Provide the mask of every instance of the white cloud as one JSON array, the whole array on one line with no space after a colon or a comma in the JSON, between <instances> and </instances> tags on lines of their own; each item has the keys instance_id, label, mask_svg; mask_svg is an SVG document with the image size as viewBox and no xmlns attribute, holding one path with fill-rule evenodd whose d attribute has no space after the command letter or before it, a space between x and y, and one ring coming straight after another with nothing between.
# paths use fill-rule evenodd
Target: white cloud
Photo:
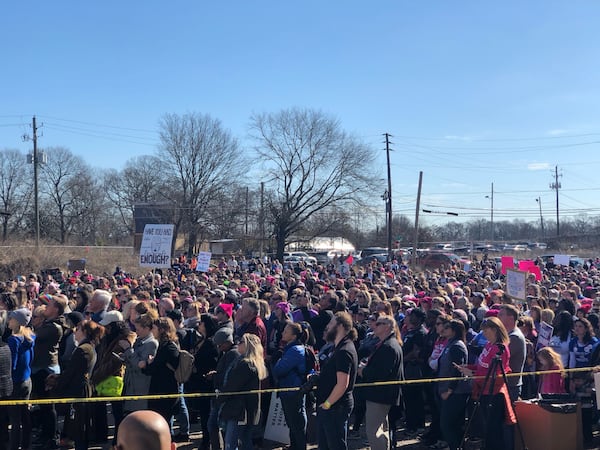
<instances>
[{"instance_id":1,"label":"white cloud","mask_svg":"<svg viewBox=\"0 0 600 450\"><path fill-rule=\"evenodd\" d=\"M566 134L570 131L569 130L563 129L552 129L547 132L548 135L553 136L557 136Z\"/></svg>"},{"instance_id":2,"label":"white cloud","mask_svg":"<svg viewBox=\"0 0 600 450\"><path fill-rule=\"evenodd\" d=\"M550 168L550 164L548 163L531 163L527 165L527 169L531 171L533 171L546 170Z\"/></svg>"}]
</instances>

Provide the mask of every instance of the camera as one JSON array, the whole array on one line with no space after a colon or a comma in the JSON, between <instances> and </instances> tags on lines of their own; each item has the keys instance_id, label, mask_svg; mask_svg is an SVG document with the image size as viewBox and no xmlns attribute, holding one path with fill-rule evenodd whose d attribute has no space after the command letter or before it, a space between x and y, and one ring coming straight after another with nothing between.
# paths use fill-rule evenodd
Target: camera
<instances>
[{"instance_id":1,"label":"camera","mask_svg":"<svg viewBox=\"0 0 600 450\"><path fill-rule=\"evenodd\" d=\"M307 394L311 392L317 384L319 380L320 376L317 374L312 374L307 377L307 381L303 384L300 387L300 393L305 394Z\"/></svg>"}]
</instances>

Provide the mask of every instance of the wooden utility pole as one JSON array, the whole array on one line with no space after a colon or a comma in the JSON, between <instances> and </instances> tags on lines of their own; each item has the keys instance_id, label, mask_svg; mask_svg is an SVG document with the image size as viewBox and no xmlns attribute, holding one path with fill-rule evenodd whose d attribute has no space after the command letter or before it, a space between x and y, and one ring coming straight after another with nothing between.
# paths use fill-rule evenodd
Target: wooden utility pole
<instances>
[{"instance_id":1,"label":"wooden utility pole","mask_svg":"<svg viewBox=\"0 0 600 450\"><path fill-rule=\"evenodd\" d=\"M558 238L560 234L559 217L559 189L561 188L561 184L558 180L559 177L558 170L557 166L555 166L554 178L554 182L550 184L550 188L555 190L556 194L556 235Z\"/></svg>"},{"instance_id":2,"label":"wooden utility pole","mask_svg":"<svg viewBox=\"0 0 600 450\"><path fill-rule=\"evenodd\" d=\"M391 175L390 152L390 142L389 138L392 136L388 133L385 133L386 152L387 160L387 181L388 185L387 202L387 240L388 260L393 261L392 236L392 221L393 217L392 212L392 196Z\"/></svg>"},{"instance_id":3,"label":"wooden utility pole","mask_svg":"<svg viewBox=\"0 0 600 450\"><path fill-rule=\"evenodd\" d=\"M34 204L35 226L35 235L36 249L39 249L40 237L39 205L39 195L38 176L38 172L40 161L39 153L37 147L37 133L38 129L35 115L32 119L32 131L33 151L28 158L28 162L33 164L34 174ZM28 141L31 138L26 134L22 137L24 141Z\"/></svg>"},{"instance_id":4,"label":"wooden utility pole","mask_svg":"<svg viewBox=\"0 0 600 450\"><path fill-rule=\"evenodd\" d=\"M423 173L421 170L419 173L418 191L417 196L415 218L415 225L414 238L413 249L411 257L413 267L416 266L417 260L417 255L419 227L419 219L420 205L422 185Z\"/></svg>"},{"instance_id":5,"label":"wooden utility pole","mask_svg":"<svg viewBox=\"0 0 600 450\"><path fill-rule=\"evenodd\" d=\"M260 189L260 207L259 218L260 240L260 254L261 262L264 254L265 226L264 228L264 182L261 182Z\"/></svg>"}]
</instances>

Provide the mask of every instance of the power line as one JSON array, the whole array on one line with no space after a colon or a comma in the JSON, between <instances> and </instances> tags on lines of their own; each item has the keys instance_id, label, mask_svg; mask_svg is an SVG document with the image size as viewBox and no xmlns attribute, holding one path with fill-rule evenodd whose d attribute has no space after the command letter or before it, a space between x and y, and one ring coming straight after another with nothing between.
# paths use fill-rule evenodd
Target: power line
<instances>
[{"instance_id":1,"label":"power line","mask_svg":"<svg viewBox=\"0 0 600 450\"><path fill-rule=\"evenodd\" d=\"M582 134L561 135L551 136L529 137L492 138L487 139L471 138L468 137L464 138L460 138L445 136L447 137L435 137L413 136L397 135L398 138L407 139L428 140L449 142L459 140L467 142L494 142L517 141L547 140L576 138L596 136L600 136L600 133L584 133Z\"/></svg>"},{"instance_id":2,"label":"power line","mask_svg":"<svg viewBox=\"0 0 600 450\"><path fill-rule=\"evenodd\" d=\"M147 142L143 142L135 141L127 139L119 138L115 138L107 136L100 135L92 133L65 130L52 125L47 125L47 129L52 129L73 134L97 138L102 139L119 142L125 142L140 145L154 147L158 144L152 144Z\"/></svg>"},{"instance_id":3,"label":"power line","mask_svg":"<svg viewBox=\"0 0 600 450\"><path fill-rule=\"evenodd\" d=\"M108 128L124 130L129 131L135 131L149 133L156 133L156 130L143 129L135 128L124 127L112 125L104 124L68 119L52 117L53 116L39 116L44 117L48 119L67 122L76 123L104 128Z\"/></svg>"},{"instance_id":4,"label":"power line","mask_svg":"<svg viewBox=\"0 0 600 450\"><path fill-rule=\"evenodd\" d=\"M49 122L45 122L48 124L56 128L63 129L66 131L75 131L93 133L98 133L98 131L93 129L77 127ZM144 140L155 141L157 140L151 137L139 136L128 134L119 133L106 131L102 131L103 135L113 136Z\"/></svg>"}]
</instances>

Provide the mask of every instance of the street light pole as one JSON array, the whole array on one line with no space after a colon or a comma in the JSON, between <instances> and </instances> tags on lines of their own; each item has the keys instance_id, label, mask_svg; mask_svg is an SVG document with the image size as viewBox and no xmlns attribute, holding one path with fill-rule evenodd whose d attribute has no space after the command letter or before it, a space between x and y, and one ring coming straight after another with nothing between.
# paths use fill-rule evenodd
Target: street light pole
<instances>
[{"instance_id":1,"label":"street light pole","mask_svg":"<svg viewBox=\"0 0 600 450\"><path fill-rule=\"evenodd\" d=\"M543 237L545 238L544 224L543 220L542 209L541 200L541 196L537 198L536 197L536 201L539 205L540 217L540 221L542 236Z\"/></svg>"}]
</instances>

